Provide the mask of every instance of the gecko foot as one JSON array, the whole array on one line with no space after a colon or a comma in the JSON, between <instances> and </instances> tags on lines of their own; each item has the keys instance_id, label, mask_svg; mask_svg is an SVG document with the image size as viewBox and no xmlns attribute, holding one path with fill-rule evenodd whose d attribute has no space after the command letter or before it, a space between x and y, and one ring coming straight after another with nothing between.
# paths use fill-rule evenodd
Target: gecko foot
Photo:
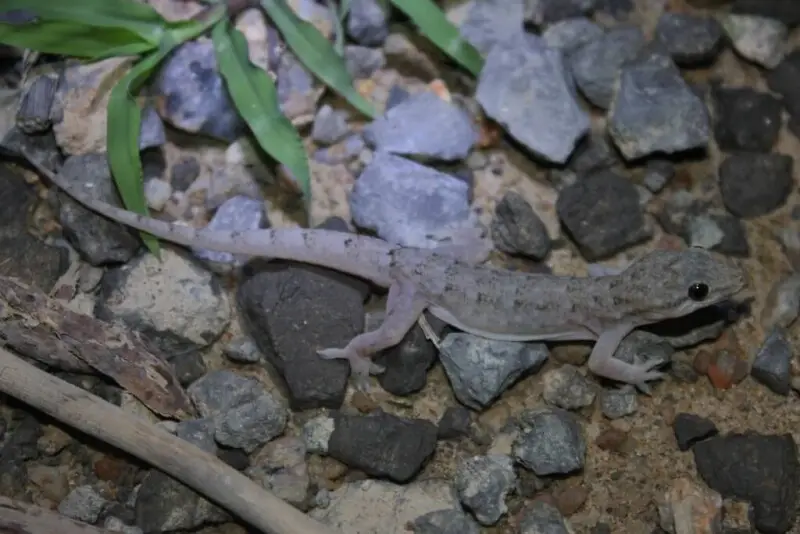
<instances>
[{"instance_id":1,"label":"gecko foot","mask_svg":"<svg viewBox=\"0 0 800 534\"><path fill-rule=\"evenodd\" d=\"M383 373L385 368L376 364L369 358L361 355L353 351L345 349L330 348L317 351L318 355L324 359L345 359L349 361L351 369L351 377L356 388L361 391L367 391L369 388L369 376Z\"/></svg>"},{"instance_id":2,"label":"gecko foot","mask_svg":"<svg viewBox=\"0 0 800 534\"><path fill-rule=\"evenodd\" d=\"M653 369L665 363L665 362L656 360L647 362L632 364L631 367L630 383L632 384L643 393L647 395L651 395L651 390L650 385L646 382L663 379L665 375L665 373Z\"/></svg>"}]
</instances>

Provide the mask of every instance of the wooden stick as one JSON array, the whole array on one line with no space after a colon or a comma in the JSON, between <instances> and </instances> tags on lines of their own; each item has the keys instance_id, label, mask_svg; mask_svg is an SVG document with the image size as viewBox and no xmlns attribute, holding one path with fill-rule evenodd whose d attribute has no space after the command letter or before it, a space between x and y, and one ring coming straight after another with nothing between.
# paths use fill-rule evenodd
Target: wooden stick
<instances>
[{"instance_id":1,"label":"wooden stick","mask_svg":"<svg viewBox=\"0 0 800 534\"><path fill-rule=\"evenodd\" d=\"M27 534L112 534L111 531L77 521L41 507L0 496L0 533Z\"/></svg>"},{"instance_id":2,"label":"wooden stick","mask_svg":"<svg viewBox=\"0 0 800 534\"><path fill-rule=\"evenodd\" d=\"M307 516L212 455L138 417L132 415L88 392L50 375L0 347L0 391L18 399L68 425L118 448L149 463L188 486L267 534L337 534L333 530Z\"/></svg>"}]
</instances>

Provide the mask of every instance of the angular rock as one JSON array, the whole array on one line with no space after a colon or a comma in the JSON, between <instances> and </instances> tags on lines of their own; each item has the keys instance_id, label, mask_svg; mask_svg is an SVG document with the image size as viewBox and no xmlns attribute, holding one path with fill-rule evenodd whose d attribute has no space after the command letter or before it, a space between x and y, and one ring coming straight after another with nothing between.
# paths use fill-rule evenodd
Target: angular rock
<instances>
[{"instance_id":1,"label":"angular rock","mask_svg":"<svg viewBox=\"0 0 800 534\"><path fill-rule=\"evenodd\" d=\"M721 196L726 207L734 215L744 218L752 218L768 214L777 209L785 203L793 185L793 157L782 154L762 154L742 152L730 156L722 162L718 171Z\"/></svg>"},{"instance_id":2,"label":"angular rock","mask_svg":"<svg viewBox=\"0 0 800 534\"><path fill-rule=\"evenodd\" d=\"M714 136L720 149L729 152L743 151L756 152L770 152L778 137L782 124L782 105L779 99L767 92L762 92L746 87L736 88L717 88L714 92L715 118L714 125Z\"/></svg>"},{"instance_id":3,"label":"angular rock","mask_svg":"<svg viewBox=\"0 0 800 534\"><path fill-rule=\"evenodd\" d=\"M530 36L510 40L494 47L487 57L476 89L476 98L488 116L500 123L512 136L535 154L551 162L562 164L566 162L578 142L589 130L589 116L577 101L574 87L561 52L546 46L541 39Z\"/></svg>"},{"instance_id":4,"label":"angular rock","mask_svg":"<svg viewBox=\"0 0 800 534\"><path fill-rule=\"evenodd\" d=\"M710 62L716 57L722 47L723 28L712 16L677 13L663 13L659 19L655 31L656 37L665 47L677 65L694 65Z\"/></svg>"},{"instance_id":5,"label":"angular rock","mask_svg":"<svg viewBox=\"0 0 800 534\"><path fill-rule=\"evenodd\" d=\"M619 87L614 97L609 114L608 130L617 147L628 161L657 153L673 153L706 147L710 137L710 117L704 103L686 83L671 58L658 53L652 53L626 64L620 73Z\"/></svg>"}]
</instances>

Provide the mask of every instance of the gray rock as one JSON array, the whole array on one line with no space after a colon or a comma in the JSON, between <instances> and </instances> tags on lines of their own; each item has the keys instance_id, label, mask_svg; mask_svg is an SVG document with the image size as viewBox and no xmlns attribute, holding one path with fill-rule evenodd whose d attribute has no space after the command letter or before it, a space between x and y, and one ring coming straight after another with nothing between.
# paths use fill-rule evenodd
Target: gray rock
<instances>
[{"instance_id":1,"label":"gray rock","mask_svg":"<svg viewBox=\"0 0 800 534\"><path fill-rule=\"evenodd\" d=\"M483 55L488 54L495 45L517 37L523 33L523 21L525 0L475 0L470 3L466 17L459 29L462 36L469 42Z\"/></svg>"},{"instance_id":2,"label":"gray rock","mask_svg":"<svg viewBox=\"0 0 800 534\"><path fill-rule=\"evenodd\" d=\"M315 113L317 102L322 93L319 83L313 75L289 50L281 54L277 70L276 88L281 112L290 120L300 117L308 116Z\"/></svg>"},{"instance_id":3,"label":"gray rock","mask_svg":"<svg viewBox=\"0 0 800 534\"><path fill-rule=\"evenodd\" d=\"M659 53L655 53L626 65L620 76L619 88L616 93L609 114L608 130L616 145L627 160L640 158L658 152L668 154L706 147L710 138L711 129L709 113L704 103L683 79L680 72L671 59Z\"/></svg>"},{"instance_id":4,"label":"gray rock","mask_svg":"<svg viewBox=\"0 0 800 534\"><path fill-rule=\"evenodd\" d=\"M386 63L386 57L384 51L379 48L373 48L354 45L345 46L344 55L346 68L351 77L355 79L365 79L369 78L378 70L384 67Z\"/></svg>"},{"instance_id":5,"label":"gray rock","mask_svg":"<svg viewBox=\"0 0 800 534\"><path fill-rule=\"evenodd\" d=\"M469 196L469 187L464 181L402 157L378 151L354 184L350 197L350 204L353 220L357 226L374 231L384 240L406 246L431 247L439 244L439 240L428 237L449 226L463 224L470 219Z\"/></svg>"},{"instance_id":6,"label":"gray rock","mask_svg":"<svg viewBox=\"0 0 800 534\"><path fill-rule=\"evenodd\" d=\"M602 412L608 419L617 419L635 413L638 407L637 395L634 386L627 385L617 389L606 389L601 392L599 401Z\"/></svg>"},{"instance_id":7,"label":"gray rock","mask_svg":"<svg viewBox=\"0 0 800 534\"><path fill-rule=\"evenodd\" d=\"M215 438L218 443L229 448L237 448L249 453L273 439L282 434L287 423L288 415L287 409L276 399L265 391L253 400L234 407L214 417L215 427Z\"/></svg>"},{"instance_id":8,"label":"gray rock","mask_svg":"<svg viewBox=\"0 0 800 534\"><path fill-rule=\"evenodd\" d=\"M568 474L583 468L585 460L586 444L582 429L577 419L570 413L564 410L554 408L528 411L521 416L521 430L513 445L513 455L518 462L538 476L561 474Z\"/></svg>"},{"instance_id":9,"label":"gray rock","mask_svg":"<svg viewBox=\"0 0 800 534\"><path fill-rule=\"evenodd\" d=\"M160 66L152 88L164 99L165 105L161 116L174 127L193 133L200 133L231 142L246 132L246 124L241 117L229 95L223 79L217 69L216 55L211 40L205 41L189 41L177 47Z\"/></svg>"},{"instance_id":10,"label":"gray rock","mask_svg":"<svg viewBox=\"0 0 800 534\"><path fill-rule=\"evenodd\" d=\"M346 27L347 34L356 42L365 46L381 46L389 34L388 23L389 14L388 9L389 5L377 0L351 0Z\"/></svg>"},{"instance_id":11,"label":"gray rock","mask_svg":"<svg viewBox=\"0 0 800 534\"><path fill-rule=\"evenodd\" d=\"M468 114L456 106L443 100L430 91L425 91L413 95L392 108L365 128L363 134L366 141L377 150L400 155L414 156L425 159L434 159L451 161L465 158L478 139L477 131Z\"/></svg>"},{"instance_id":12,"label":"gray rock","mask_svg":"<svg viewBox=\"0 0 800 534\"><path fill-rule=\"evenodd\" d=\"M645 175L642 181L647 189L653 193L657 193L661 191L673 177L675 173L675 167L669 160L661 159L651 159L646 163L645 170Z\"/></svg>"},{"instance_id":13,"label":"gray rock","mask_svg":"<svg viewBox=\"0 0 800 534\"><path fill-rule=\"evenodd\" d=\"M528 22L536 26L540 26L580 16L589 15L595 6L595 0L526 0L525 19Z\"/></svg>"},{"instance_id":14,"label":"gray rock","mask_svg":"<svg viewBox=\"0 0 800 534\"><path fill-rule=\"evenodd\" d=\"M356 158L365 149L366 145L361 134L353 134L348 136L342 141L332 146L319 149L313 155L314 160L320 163L332 166L348 162Z\"/></svg>"},{"instance_id":15,"label":"gray rock","mask_svg":"<svg viewBox=\"0 0 800 534\"><path fill-rule=\"evenodd\" d=\"M190 386L187 390L199 413L204 417L212 418L224 413L238 406L251 402L259 397L265 391L262 385L255 379L241 376L229 370L216 370L210 372Z\"/></svg>"},{"instance_id":16,"label":"gray rock","mask_svg":"<svg viewBox=\"0 0 800 534\"><path fill-rule=\"evenodd\" d=\"M655 36L665 47L677 65L693 65L710 62L715 58L722 48L723 28L712 16L680 13L663 13L658 20L655 32Z\"/></svg>"},{"instance_id":17,"label":"gray rock","mask_svg":"<svg viewBox=\"0 0 800 534\"><path fill-rule=\"evenodd\" d=\"M741 218L755 218L773 212L785 204L794 184L793 178L794 160L790 155L773 153L767 154L740 152L730 156L721 163L718 171L720 192L726 208L733 214Z\"/></svg>"},{"instance_id":18,"label":"gray rock","mask_svg":"<svg viewBox=\"0 0 800 534\"><path fill-rule=\"evenodd\" d=\"M598 261L650 238L653 230L647 226L637 189L629 180L611 171L605 170L592 173L561 190L556 203L556 210L559 218L587 261Z\"/></svg>"},{"instance_id":19,"label":"gray rock","mask_svg":"<svg viewBox=\"0 0 800 534\"><path fill-rule=\"evenodd\" d=\"M752 365L751 375L774 392L786 396L791 390L791 363L794 356L793 349L786 335L784 328L776 327L769 334L757 353Z\"/></svg>"},{"instance_id":20,"label":"gray rock","mask_svg":"<svg viewBox=\"0 0 800 534\"><path fill-rule=\"evenodd\" d=\"M574 17L557 22L548 26L542 34L542 37L547 45L553 48L560 49L567 55L568 55L588 43L603 36L603 29L586 17Z\"/></svg>"},{"instance_id":21,"label":"gray rock","mask_svg":"<svg viewBox=\"0 0 800 534\"><path fill-rule=\"evenodd\" d=\"M480 524L486 526L495 525L508 510L505 501L506 496L515 489L516 478L512 459L505 455L473 456L463 461L458 465L455 476L454 485L463 506L468 509Z\"/></svg>"},{"instance_id":22,"label":"gray rock","mask_svg":"<svg viewBox=\"0 0 800 534\"><path fill-rule=\"evenodd\" d=\"M614 148L611 144L605 132L601 133L595 133L583 138L576 148L568 163L568 167L576 173L580 175L584 175L593 171L601 170L610 168L621 162Z\"/></svg>"},{"instance_id":23,"label":"gray rock","mask_svg":"<svg viewBox=\"0 0 800 534\"><path fill-rule=\"evenodd\" d=\"M757 64L770 69L775 67L783 60L788 46L787 39L789 35L789 28L779 20L755 15L725 14L721 20L723 26L736 52L742 57Z\"/></svg>"},{"instance_id":24,"label":"gray rock","mask_svg":"<svg viewBox=\"0 0 800 534\"><path fill-rule=\"evenodd\" d=\"M146 533L192 530L208 525L221 523L230 519L226 512L177 480L158 470L150 470L143 479L137 495L135 505L136 525Z\"/></svg>"},{"instance_id":25,"label":"gray rock","mask_svg":"<svg viewBox=\"0 0 800 534\"><path fill-rule=\"evenodd\" d=\"M223 354L231 361L239 363L258 363L262 356L256 344L250 339L246 337L239 337L233 339L223 347Z\"/></svg>"},{"instance_id":26,"label":"gray rock","mask_svg":"<svg viewBox=\"0 0 800 534\"><path fill-rule=\"evenodd\" d=\"M75 488L60 502L57 509L60 514L75 520L88 523L94 523L98 520L101 513L109 503L91 486L87 485L83 485Z\"/></svg>"},{"instance_id":27,"label":"gray rock","mask_svg":"<svg viewBox=\"0 0 800 534\"><path fill-rule=\"evenodd\" d=\"M645 45L645 36L639 28L623 25L610 30L601 37L592 41L573 52L569 58L570 63L575 80L581 91L592 104L606 110L611 104L614 94L614 89L620 69L625 62L634 58Z\"/></svg>"},{"instance_id":28,"label":"gray rock","mask_svg":"<svg viewBox=\"0 0 800 534\"><path fill-rule=\"evenodd\" d=\"M533 36L521 37L495 46L486 58L476 92L476 98L488 116L498 122L516 139L538 156L552 162L561 164L567 161L578 140L589 131L590 124L588 114L580 105L562 53L545 45L542 40Z\"/></svg>"},{"instance_id":29,"label":"gray rock","mask_svg":"<svg viewBox=\"0 0 800 534\"><path fill-rule=\"evenodd\" d=\"M525 373L537 371L549 357L549 351L544 344L529 344L517 342L490 340L464 333L453 333L446 336L441 344L439 356L458 400L466 406L478 410L485 408Z\"/></svg>"},{"instance_id":30,"label":"gray rock","mask_svg":"<svg viewBox=\"0 0 800 534\"><path fill-rule=\"evenodd\" d=\"M520 534L570 534L574 531L570 529L566 520L555 506L542 500L533 500L527 506L520 523Z\"/></svg>"},{"instance_id":31,"label":"gray rock","mask_svg":"<svg viewBox=\"0 0 800 534\"><path fill-rule=\"evenodd\" d=\"M467 515L459 510L438 510L422 515L413 521L413 532L416 534L480 534L480 528L478 524Z\"/></svg>"},{"instance_id":32,"label":"gray rock","mask_svg":"<svg viewBox=\"0 0 800 534\"><path fill-rule=\"evenodd\" d=\"M204 418L177 422L175 434L182 439L213 455L217 454L218 448L214 438L214 422L213 418L208 417Z\"/></svg>"},{"instance_id":33,"label":"gray rock","mask_svg":"<svg viewBox=\"0 0 800 534\"><path fill-rule=\"evenodd\" d=\"M497 248L502 251L511 254L518 254L538 260L543 260L549 252L551 247L551 241L544 223L525 199L517 193L512 191L507 193L497 205L495 216L491 226L492 237Z\"/></svg>"},{"instance_id":34,"label":"gray rock","mask_svg":"<svg viewBox=\"0 0 800 534\"><path fill-rule=\"evenodd\" d=\"M128 262L141 246L137 236L127 227L102 216L82 205L65 193L59 192L58 197L60 202L59 221L63 228L64 235L85 261L95 266ZM68 157L58 173L61 178L74 186L76 191L87 196L119 207L123 206L112 178L106 153L91 153Z\"/></svg>"},{"instance_id":35,"label":"gray rock","mask_svg":"<svg viewBox=\"0 0 800 534\"><path fill-rule=\"evenodd\" d=\"M147 106L142 110L140 127L139 144L139 150L158 147L166 143L166 134L162 120L155 108L152 106Z\"/></svg>"},{"instance_id":36,"label":"gray rock","mask_svg":"<svg viewBox=\"0 0 800 534\"><path fill-rule=\"evenodd\" d=\"M401 483L406 482L416 475L435 450L437 433L436 426L426 420L401 418L387 413L380 412L369 416L338 414L334 417L335 426L328 445L328 454L333 458L355 469L359 469L372 476L385 477L395 482Z\"/></svg>"},{"instance_id":37,"label":"gray rock","mask_svg":"<svg viewBox=\"0 0 800 534\"><path fill-rule=\"evenodd\" d=\"M342 110L334 110L330 105L323 105L316 114L312 128L311 136L315 142L327 145L333 144L337 142L347 135L349 131L347 121L348 113Z\"/></svg>"},{"instance_id":38,"label":"gray rock","mask_svg":"<svg viewBox=\"0 0 800 534\"><path fill-rule=\"evenodd\" d=\"M267 444L253 456L252 464L247 469L246 474L252 479L274 493L281 499L302 510L307 509L311 481L306 459L307 453L303 440L293 437L281 437Z\"/></svg>"},{"instance_id":39,"label":"gray rock","mask_svg":"<svg viewBox=\"0 0 800 534\"><path fill-rule=\"evenodd\" d=\"M568 410L580 409L591 405L594 401L596 394L596 387L575 365L566 364L545 373L543 383L543 398L549 404Z\"/></svg>"},{"instance_id":40,"label":"gray rock","mask_svg":"<svg viewBox=\"0 0 800 534\"><path fill-rule=\"evenodd\" d=\"M237 195L224 201L217 209L205 229L210 231L231 232L242 232L265 229L271 227L263 202L243 195ZM241 266L250 260L250 256L215 251L206 249L194 248L192 252L196 258L218 264Z\"/></svg>"}]
</instances>

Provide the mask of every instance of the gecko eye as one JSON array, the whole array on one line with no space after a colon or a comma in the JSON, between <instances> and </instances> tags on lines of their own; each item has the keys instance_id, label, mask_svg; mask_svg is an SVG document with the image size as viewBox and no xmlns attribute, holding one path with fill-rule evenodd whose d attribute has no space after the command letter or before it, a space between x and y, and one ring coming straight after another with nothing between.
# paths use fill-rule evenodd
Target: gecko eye
<instances>
[{"instance_id":1,"label":"gecko eye","mask_svg":"<svg viewBox=\"0 0 800 534\"><path fill-rule=\"evenodd\" d=\"M709 288L707 284L703 283L694 283L689 287L688 291L688 295L690 299L698 302L704 300L707 296L709 292Z\"/></svg>"}]
</instances>

